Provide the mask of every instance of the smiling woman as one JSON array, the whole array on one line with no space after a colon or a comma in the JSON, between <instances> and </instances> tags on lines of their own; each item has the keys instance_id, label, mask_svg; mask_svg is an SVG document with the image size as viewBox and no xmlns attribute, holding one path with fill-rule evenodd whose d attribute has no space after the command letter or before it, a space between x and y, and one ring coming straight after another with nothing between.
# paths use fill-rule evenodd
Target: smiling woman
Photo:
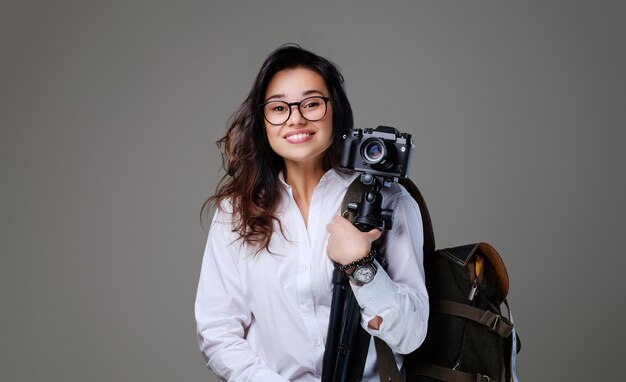
<instances>
[{"instance_id":1,"label":"smiling woman","mask_svg":"<svg viewBox=\"0 0 626 382\"><path fill-rule=\"evenodd\" d=\"M318 180L325 170L323 166L323 155L332 142L332 105L326 106L328 90L324 80L321 75L307 68L300 67L293 69L286 69L279 72L273 77L268 86L266 92L268 96L263 108L265 119L266 134L271 148L284 159L285 167L285 180L289 185L292 176L297 175L294 166L307 166L309 175L318 173ZM311 93L318 96L310 97ZM294 112L293 106L298 106Z\"/></svg>"},{"instance_id":2,"label":"smiling woman","mask_svg":"<svg viewBox=\"0 0 626 382\"><path fill-rule=\"evenodd\" d=\"M263 104L271 100L280 99L284 94L267 92L270 82L276 77L280 77L279 72L287 72L297 69L306 69L320 76L324 83L322 89L306 89L326 92L311 95L327 95L332 104L331 130L332 142L323 155L321 165L325 171L338 166L342 144L342 138L353 126L352 110L343 85L344 81L343 77L334 64L326 59L294 45L285 45L270 54L262 66L247 97L239 109L233 114L227 134L218 142L223 152L226 174L219 184L215 195L205 203L203 210L207 212L212 202L219 206L229 199L237 202L232 204L234 214L238 216L233 227L245 242L257 246L257 250L267 249L277 221L275 214L281 194L279 175L285 171L285 162L270 146L268 134L266 130ZM306 98L307 94L298 99Z\"/></svg>"},{"instance_id":3,"label":"smiling woman","mask_svg":"<svg viewBox=\"0 0 626 382\"><path fill-rule=\"evenodd\" d=\"M390 265L385 269L372 262L371 244L382 235L378 229L363 233L341 216L341 203L349 185L358 175L338 168L343 138L353 126L352 111L343 86L343 77L330 61L294 45L286 45L270 54L263 65L246 100L233 116L227 133L219 142L223 154L226 174L218 186L216 194L205 203L205 209L213 202L217 207L207 241L195 305L199 346L210 368L223 380L272 381L319 381L321 373L332 298L332 273L336 265L346 265L345 274L355 271L351 264L367 263L373 273L367 281L350 285L360 305L362 327L372 335L380 337L393 349L398 360L419 346L425 335L428 312L428 301L423 278L421 224L419 209L406 190L396 184L384 193L389 207L397 210L393 231L386 232L386 254ZM364 381L377 380L375 351L370 347L364 372Z\"/></svg>"}]
</instances>

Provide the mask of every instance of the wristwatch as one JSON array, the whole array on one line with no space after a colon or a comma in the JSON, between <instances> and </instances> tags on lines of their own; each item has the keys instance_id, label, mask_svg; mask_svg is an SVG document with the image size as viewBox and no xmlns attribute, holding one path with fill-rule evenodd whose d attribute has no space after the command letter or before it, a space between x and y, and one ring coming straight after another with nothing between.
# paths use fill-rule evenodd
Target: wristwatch
<instances>
[{"instance_id":1,"label":"wristwatch","mask_svg":"<svg viewBox=\"0 0 626 382\"><path fill-rule=\"evenodd\" d=\"M378 266L376 262L369 262L369 263L357 266L357 267L351 274L347 275L350 280L356 285L361 286L370 283L376 275Z\"/></svg>"}]
</instances>

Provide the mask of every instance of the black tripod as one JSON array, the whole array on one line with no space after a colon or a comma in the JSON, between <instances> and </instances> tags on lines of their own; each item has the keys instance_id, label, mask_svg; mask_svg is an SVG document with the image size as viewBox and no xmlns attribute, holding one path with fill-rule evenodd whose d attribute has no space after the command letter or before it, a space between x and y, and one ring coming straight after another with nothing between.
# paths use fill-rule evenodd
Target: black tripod
<instances>
[{"instance_id":1,"label":"black tripod","mask_svg":"<svg viewBox=\"0 0 626 382\"><path fill-rule=\"evenodd\" d=\"M360 318L360 309L350 287L347 275L339 270L339 266L336 264L333 275L333 293L325 353L323 361L322 382L343 382L362 381L363 371L369 346L370 336L359 324ZM380 190L384 187L388 187L391 183L388 179L365 173L361 175L360 181L364 187L360 203L350 202L347 207L354 217L351 222L361 231L365 232L375 228L388 230L392 228L393 210L382 208L383 198Z\"/></svg>"}]
</instances>

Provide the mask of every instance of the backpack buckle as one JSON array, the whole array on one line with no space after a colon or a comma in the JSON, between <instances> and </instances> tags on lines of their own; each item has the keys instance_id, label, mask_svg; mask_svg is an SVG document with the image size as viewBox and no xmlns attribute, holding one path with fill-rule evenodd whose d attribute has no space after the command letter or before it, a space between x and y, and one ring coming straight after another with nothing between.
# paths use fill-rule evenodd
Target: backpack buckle
<instances>
[{"instance_id":1,"label":"backpack buckle","mask_svg":"<svg viewBox=\"0 0 626 382\"><path fill-rule=\"evenodd\" d=\"M499 315L495 315L495 318L490 328L492 331L496 331L497 326L500 320L500 316Z\"/></svg>"}]
</instances>

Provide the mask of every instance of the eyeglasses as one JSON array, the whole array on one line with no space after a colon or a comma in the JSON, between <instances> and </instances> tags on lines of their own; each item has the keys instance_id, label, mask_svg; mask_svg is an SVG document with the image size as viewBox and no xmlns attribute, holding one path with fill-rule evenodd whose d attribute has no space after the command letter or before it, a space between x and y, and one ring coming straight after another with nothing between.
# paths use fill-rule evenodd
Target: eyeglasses
<instances>
[{"instance_id":1,"label":"eyeglasses","mask_svg":"<svg viewBox=\"0 0 626 382\"><path fill-rule=\"evenodd\" d=\"M288 121L292 113L292 107L297 106L301 116L307 120L313 122L320 120L326 115L327 109L327 104L331 98L323 96L314 96L312 97L308 97L298 102L289 103L284 101L270 101L263 103L259 106L263 113L265 120L272 125L281 125Z\"/></svg>"}]
</instances>

